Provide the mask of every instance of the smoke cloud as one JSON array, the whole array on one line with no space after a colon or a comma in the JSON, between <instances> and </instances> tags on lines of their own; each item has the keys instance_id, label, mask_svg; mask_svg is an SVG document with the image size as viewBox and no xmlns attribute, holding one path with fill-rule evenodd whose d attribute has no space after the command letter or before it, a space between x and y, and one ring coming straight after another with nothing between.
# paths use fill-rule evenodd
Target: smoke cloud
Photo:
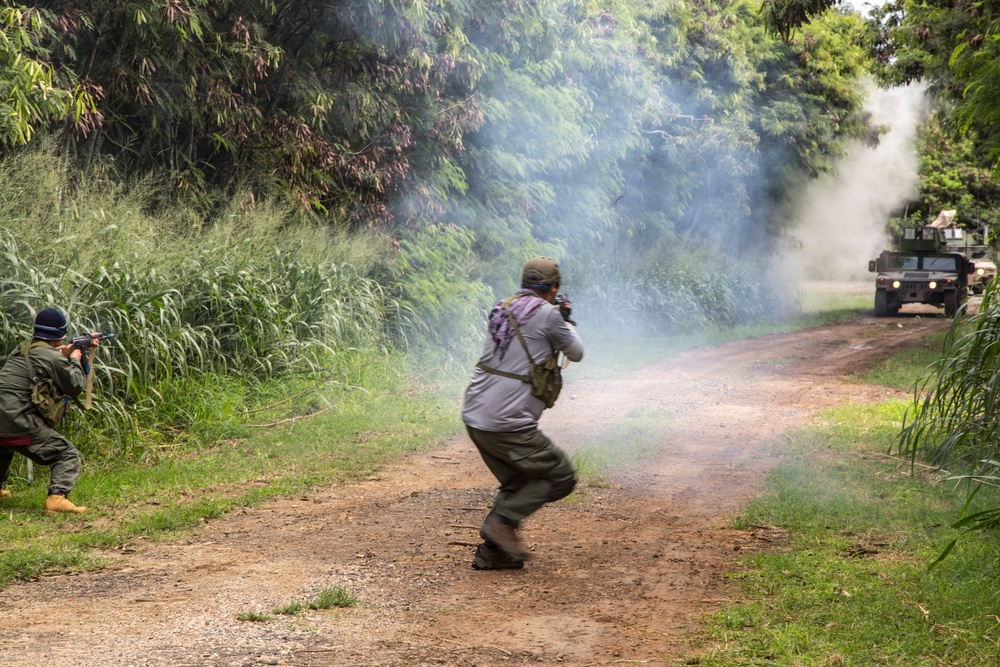
<instances>
[{"instance_id":1,"label":"smoke cloud","mask_svg":"<svg viewBox=\"0 0 1000 667\"><path fill-rule=\"evenodd\" d=\"M916 139L917 126L927 107L923 85L912 85L889 89L872 89L869 93L867 106L874 124L890 128L875 148L859 143L852 147L833 173L810 183L793 209L796 223L786 239L787 249L779 263L784 275L797 276L805 280L859 280L868 278L867 263L886 246L885 222L890 213L901 208L915 195L918 182Z\"/></svg>"}]
</instances>

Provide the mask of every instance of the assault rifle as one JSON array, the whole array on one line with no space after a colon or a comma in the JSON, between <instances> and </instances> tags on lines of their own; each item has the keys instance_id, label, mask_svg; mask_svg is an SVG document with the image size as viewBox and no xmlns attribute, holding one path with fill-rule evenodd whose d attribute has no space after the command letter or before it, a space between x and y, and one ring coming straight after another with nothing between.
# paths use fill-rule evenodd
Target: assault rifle
<instances>
[{"instance_id":1,"label":"assault rifle","mask_svg":"<svg viewBox=\"0 0 1000 667\"><path fill-rule=\"evenodd\" d=\"M73 348L86 352L90 350L94 345L95 341L114 340L115 334L108 332L101 332L81 335L71 339L70 344Z\"/></svg>"},{"instance_id":2,"label":"assault rifle","mask_svg":"<svg viewBox=\"0 0 1000 667\"><path fill-rule=\"evenodd\" d=\"M554 305L556 305L565 321L570 324L576 326L576 322L571 319L571 308L568 295L564 294L557 294L554 300Z\"/></svg>"}]
</instances>

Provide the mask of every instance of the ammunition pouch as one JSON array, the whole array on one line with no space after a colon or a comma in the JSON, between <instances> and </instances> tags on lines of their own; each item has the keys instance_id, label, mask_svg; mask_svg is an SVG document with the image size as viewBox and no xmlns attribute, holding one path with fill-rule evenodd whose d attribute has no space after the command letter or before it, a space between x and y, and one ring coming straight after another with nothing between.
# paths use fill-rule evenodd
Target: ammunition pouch
<instances>
[{"instance_id":1,"label":"ammunition pouch","mask_svg":"<svg viewBox=\"0 0 1000 667\"><path fill-rule=\"evenodd\" d=\"M33 386L32 387L31 401L48 426L55 426L66 414L69 410L69 403L71 399L79 406L78 402L75 398L62 394L52 379L39 377L35 372L29 356L31 348L48 344L42 341L33 344L29 341L22 345L21 350L27 365Z\"/></svg>"},{"instance_id":2,"label":"ammunition pouch","mask_svg":"<svg viewBox=\"0 0 1000 667\"><path fill-rule=\"evenodd\" d=\"M532 395L545 403L546 408L551 408L555 403L562 389L561 367L558 358L558 353L554 353L540 364L532 364L531 373Z\"/></svg>"}]
</instances>

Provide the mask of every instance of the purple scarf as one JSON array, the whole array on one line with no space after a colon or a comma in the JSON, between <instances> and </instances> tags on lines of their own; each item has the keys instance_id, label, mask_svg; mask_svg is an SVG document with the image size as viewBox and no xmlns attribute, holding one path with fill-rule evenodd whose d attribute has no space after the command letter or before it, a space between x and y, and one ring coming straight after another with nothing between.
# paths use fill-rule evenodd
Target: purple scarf
<instances>
[{"instance_id":1,"label":"purple scarf","mask_svg":"<svg viewBox=\"0 0 1000 667\"><path fill-rule=\"evenodd\" d=\"M505 311L502 309L502 301L496 304L491 311L489 318L489 332L502 357L516 334ZM514 295L514 299L508 307L519 327L524 325L539 308L547 302L530 289L522 289Z\"/></svg>"}]
</instances>

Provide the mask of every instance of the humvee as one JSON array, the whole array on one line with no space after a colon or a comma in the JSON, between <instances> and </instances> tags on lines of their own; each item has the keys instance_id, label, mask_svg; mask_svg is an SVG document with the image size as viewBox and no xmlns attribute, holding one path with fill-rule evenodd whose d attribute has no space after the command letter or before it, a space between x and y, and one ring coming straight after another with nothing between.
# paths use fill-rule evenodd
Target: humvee
<instances>
[{"instance_id":1,"label":"humvee","mask_svg":"<svg viewBox=\"0 0 1000 667\"><path fill-rule=\"evenodd\" d=\"M962 253L949 251L943 230L930 227L904 228L898 250L884 250L876 260L869 261L869 271L877 273L875 297L875 315L879 317L897 314L901 306L908 303L921 303L943 308L947 316L953 316L967 296L969 274L975 273L975 264Z\"/></svg>"},{"instance_id":2,"label":"humvee","mask_svg":"<svg viewBox=\"0 0 1000 667\"><path fill-rule=\"evenodd\" d=\"M997 275L997 267L994 261L994 252L991 247L977 242L975 234L957 227L945 227L943 230L949 251L962 253L973 261L973 270L967 278L969 291L974 294L981 294Z\"/></svg>"}]
</instances>

